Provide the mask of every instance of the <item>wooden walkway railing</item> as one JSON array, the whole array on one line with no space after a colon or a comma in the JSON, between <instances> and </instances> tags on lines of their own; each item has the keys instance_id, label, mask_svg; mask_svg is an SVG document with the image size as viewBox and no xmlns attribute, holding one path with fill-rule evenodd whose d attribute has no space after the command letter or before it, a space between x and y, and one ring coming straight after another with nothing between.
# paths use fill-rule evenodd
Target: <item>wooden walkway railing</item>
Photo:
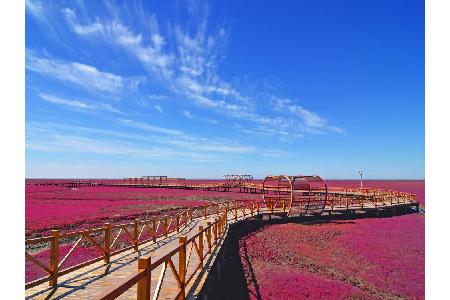
<instances>
[{"instance_id":1,"label":"wooden walkway railing","mask_svg":"<svg viewBox=\"0 0 450 300\"><path fill-rule=\"evenodd\" d=\"M174 215L168 215L146 220L141 220L137 219L129 223L114 225L107 223L101 228L88 229L66 233L62 233L58 230L52 230L50 236L29 239L25 240L26 249L39 244L49 244L43 250L48 249L50 253L50 258L48 264L46 264L25 250L25 258L49 275L39 278L25 284L26 289L33 287L48 281L50 286L56 286L59 277L84 267L102 260L106 263L109 263L110 257L133 248L137 251L139 246L152 240L155 241L160 237L167 237L170 233L178 232L190 224L194 219L203 218L217 214L222 208L229 207L230 203L217 203L219 204L208 205L186 209L181 212ZM82 243L89 244L99 250L103 255L83 262L73 266L63 268L68 259L73 253ZM73 241L73 245L67 252L64 257L60 257L60 248L63 241ZM147 233L147 238L144 238L144 233Z\"/></svg>"},{"instance_id":2,"label":"wooden walkway railing","mask_svg":"<svg viewBox=\"0 0 450 300\"><path fill-rule=\"evenodd\" d=\"M137 299L144 300L150 299L153 293L152 299L158 300L166 275L167 269L169 269L176 280L177 288L175 299L185 299L186 295L186 287L194 278L197 273L202 270L204 264L204 260L225 232L227 221L227 211L219 215L218 219L213 223L204 228L201 225L197 234L188 239L185 236L179 237L179 246L174 249L156 261L152 263L150 257L146 258L139 258L137 271L118 285L112 287L97 298L102 300L115 299L137 284ZM159 266L162 266L157 283L152 294L151 277L152 272L156 270ZM193 255L197 258L198 262L193 268L189 268ZM176 265L173 261L177 258Z\"/></svg>"}]
</instances>

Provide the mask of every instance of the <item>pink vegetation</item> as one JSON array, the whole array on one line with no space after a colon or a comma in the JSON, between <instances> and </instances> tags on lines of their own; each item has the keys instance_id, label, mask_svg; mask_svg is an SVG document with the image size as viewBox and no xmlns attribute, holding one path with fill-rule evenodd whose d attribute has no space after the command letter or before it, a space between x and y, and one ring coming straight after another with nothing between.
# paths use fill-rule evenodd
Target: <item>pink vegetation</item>
<instances>
[{"instance_id":1,"label":"pink vegetation","mask_svg":"<svg viewBox=\"0 0 450 300\"><path fill-rule=\"evenodd\" d=\"M95 258L101 257L102 255L101 251L97 248L91 246L87 247L80 246L76 249L71 254L61 267L62 269L82 263ZM48 276L46 272L39 268L32 262L28 260L25 260L25 275L26 283L36 279ZM32 256L37 259L43 263L48 266L49 262L50 253L50 249L47 249ZM61 259L63 257L69 252L73 245L73 243L69 244L61 245L59 253Z\"/></svg>"},{"instance_id":2,"label":"pink vegetation","mask_svg":"<svg viewBox=\"0 0 450 300\"><path fill-rule=\"evenodd\" d=\"M356 298L373 299L395 298L424 299L424 216L416 214L387 218L372 218L347 221L336 221L308 225L295 223L268 226L240 241L240 254L246 276L250 282L250 297L258 291L263 299L341 299Z\"/></svg>"},{"instance_id":3,"label":"pink vegetation","mask_svg":"<svg viewBox=\"0 0 450 300\"><path fill-rule=\"evenodd\" d=\"M104 222L122 223L134 218L163 213L172 210L209 204L213 201L221 201L229 199L239 199L256 197L261 195L254 195L234 193L225 193L196 190L163 189L149 188L93 187L85 187L73 189L62 187L26 186L26 226L27 236L36 234L47 235L51 229L59 229L71 231L83 228L101 227Z\"/></svg>"}]
</instances>

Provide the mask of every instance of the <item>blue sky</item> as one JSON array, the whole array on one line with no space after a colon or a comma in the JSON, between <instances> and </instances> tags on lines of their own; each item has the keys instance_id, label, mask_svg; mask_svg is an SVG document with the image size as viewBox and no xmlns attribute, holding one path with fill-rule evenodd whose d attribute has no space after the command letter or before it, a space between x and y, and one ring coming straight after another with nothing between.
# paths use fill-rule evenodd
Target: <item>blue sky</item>
<instances>
[{"instance_id":1,"label":"blue sky","mask_svg":"<svg viewBox=\"0 0 450 300\"><path fill-rule=\"evenodd\" d=\"M424 178L424 2L414 0L378 1L130 1L118 2L96 1L50 1L26 0L26 177L91 177L114 178L148 175L163 175L197 178L219 178L226 174L253 174L256 178L271 174L317 174L327 178L357 178L357 170L364 170L366 178L394 178L415 179Z\"/></svg>"}]
</instances>

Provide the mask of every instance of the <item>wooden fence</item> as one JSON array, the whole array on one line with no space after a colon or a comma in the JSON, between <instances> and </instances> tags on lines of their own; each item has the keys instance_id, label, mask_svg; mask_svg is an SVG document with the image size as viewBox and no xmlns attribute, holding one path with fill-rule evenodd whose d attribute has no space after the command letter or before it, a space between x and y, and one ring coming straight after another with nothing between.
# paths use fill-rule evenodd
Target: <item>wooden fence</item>
<instances>
[{"instance_id":1,"label":"wooden fence","mask_svg":"<svg viewBox=\"0 0 450 300\"><path fill-rule=\"evenodd\" d=\"M144 300L150 299L153 293L153 300L159 299L160 293L166 277L167 269L169 269L176 280L177 285L177 289L174 299L185 299L187 285L194 279L196 274L203 269L205 258L211 253L213 248L224 234L227 222L227 209L212 224L208 222L208 226L204 228L199 225L198 233L188 239L185 236L179 237L179 245L168 253L153 263L150 257L146 258L140 258L138 262L138 268L135 273L116 286L111 287L98 297L98 299L107 300L117 298L137 284L137 299ZM151 275L156 269L162 266L157 283L152 294ZM194 255L199 261L193 268L189 268L191 262ZM174 260L177 259L178 269L175 265Z\"/></svg>"},{"instance_id":2,"label":"wooden fence","mask_svg":"<svg viewBox=\"0 0 450 300\"><path fill-rule=\"evenodd\" d=\"M46 264L26 251L25 252L25 258L30 261L36 266L48 274L47 276L25 283L25 288L27 289L48 281L50 286L56 286L58 281L58 277L102 260L106 263L110 263L110 257L120 253L131 249L138 250L139 246L153 240L155 243L157 238L166 237L171 233L178 232L186 227L194 220L200 218L207 218L212 215L218 214L222 209L234 204L232 202L228 202L185 209L181 212L174 215L168 215L159 217L155 217L148 220L141 220L137 219L129 223L114 225L106 222L102 228L87 229L66 233L62 233L58 230L52 230L50 236L29 239L25 240L25 247L32 248L29 246L40 244L48 244L49 246L43 249L48 249L50 253L50 258L48 264ZM64 265L73 253L83 243L87 243L100 250L101 256L91 259L70 267L64 268ZM60 252L61 241L75 241L64 257L60 257ZM121 240L121 247L116 247L120 238ZM147 233L147 238L144 238L144 233Z\"/></svg>"}]
</instances>

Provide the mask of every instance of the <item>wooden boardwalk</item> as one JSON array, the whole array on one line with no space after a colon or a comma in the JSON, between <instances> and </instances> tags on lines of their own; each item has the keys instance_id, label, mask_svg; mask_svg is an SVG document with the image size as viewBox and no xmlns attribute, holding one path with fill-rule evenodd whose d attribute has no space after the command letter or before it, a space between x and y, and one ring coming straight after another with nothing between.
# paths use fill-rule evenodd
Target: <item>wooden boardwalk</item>
<instances>
[{"instance_id":1,"label":"wooden boardwalk","mask_svg":"<svg viewBox=\"0 0 450 300\"><path fill-rule=\"evenodd\" d=\"M152 242L148 242L140 246L137 252L132 249L112 257L110 263L106 264L102 261L90 265L60 277L56 287L49 287L47 282L26 290L25 295L26 299L95 299L105 290L111 287L119 284L125 279L138 270L138 259L141 257L151 257L152 261L156 261L175 248L179 245L179 236L186 236L188 239L198 233L198 227L201 226L205 227L216 219L215 215L204 218L194 220L185 228L179 232L171 233L167 238L163 237L157 239L156 243ZM165 276L164 284L161 289L160 296L161 299L173 299L177 293L178 285L172 273L168 271ZM119 299L136 299L136 285L119 297ZM157 284L163 266L162 265L152 272L152 287ZM198 265L199 261L197 255L192 255L188 268L187 273L191 273L193 268ZM200 272L195 280L187 288L187 292L192 288L191 294L202 279L204 273ZM220 248L222 242L218 242L210 254L206 256L205 261L210 261L211 263L214 256ZM238 221L244 218L243 212L238 212ZM231 222L236 219L230 212L229 219ZM178 268L178 261L174 261L175 268Z\"/></svg>"}]
</instances>

